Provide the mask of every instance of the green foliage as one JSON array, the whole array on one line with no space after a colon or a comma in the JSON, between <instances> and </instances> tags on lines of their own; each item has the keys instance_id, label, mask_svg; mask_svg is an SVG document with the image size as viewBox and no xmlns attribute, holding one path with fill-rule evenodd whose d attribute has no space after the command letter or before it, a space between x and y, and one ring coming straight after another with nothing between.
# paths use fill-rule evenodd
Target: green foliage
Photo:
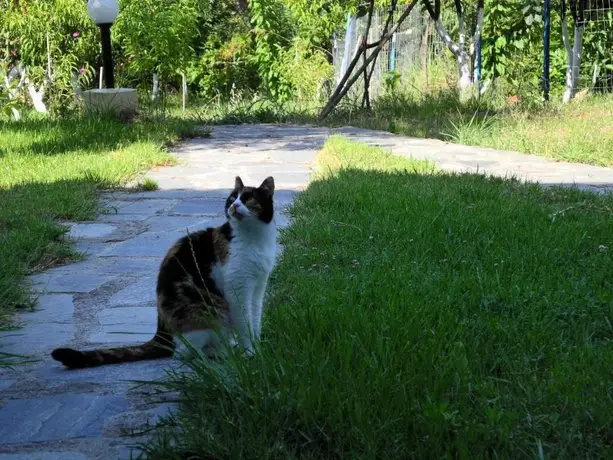
<instances>
[{"instance_id":1,"label":"green foliage","mask_svg":"<svg viewBox=\"0 0 613 460\"><path fill-rule=\"evenodd\" d=\"M0 61L8 65L19 62L26 70L29 79L38 87L43 84L48 84L46 99L52 109L64 107L72 101L71 80L73 73L79 73L79 77L82 82L87 82L93 74L92 63L99 47L98 29L87 15L86 3L81 0L31 0L19 4L6 0L2 0L4 12L0 17Z\"/></svg>"},{"instance_id":2,"label":"green foliage","mask_svg":"<svg viewBox=\"0 0 613 460\"><path fill-rule=\"evenodd\" d=\"M198 40L199 35L198 22L198 0L174 0L161 2L157 0L121 0L120 5L120 14L113 28L114 37L120 48L123 58L121 63L127 72L134 74L141 79L148 78L153 72L157 72L162 80L166 80L172 77L176 72L185 70L190 59L194 57L193 43Z\"/></svg>"},{"instance_id":3,"label":"green foliage","mask_svg":"<svg viewBox=\"0 0 613 460\"><path fill-rule=\"evenodd\" d=\"M516 0L489 0L485 5L484 27L482 35L483 79L495 79L503 77L507 83L507 91L512 94L521 94L526 95L526 91L534 91L535 98L539 96L542 60L534 58L542 53L542 2L538 0L528 0L520 6Z\"/></svg>"},{"instance_id":4,"label":"green foliage","mask_svg":"<svg viewBox=\"0 0 613 460\"><path fill-rule=\"evenodd\" d=\"M289 21L289 12L283 3L278 0L250 0L249 4L250 12L250 20L254 30L255 44L255 51L253 59L256 64L265 89L272 98L282 102L290 98L291 92L291 84L289 80L287 70L282 64L281 58L284 49L290 40L288 27Z\"/></svg>"},{"instance_id":5,"label":"green foliage","mask_svg":"<svg viewBox=\"0 0 613 460\"><path fill-rule=\"evenodd\" d=\"M223 100L227 100L233 93L233 90L239 89L243 96L256 92L260 85L260 79L256 65L252 62L253 44L249 33L236 31L230 37L227 31L211 34L202 48L200 56L195 60L191 61L187 69L187 75L190 82L194 85L201 96L208 97L216 96Z\"/></svg>"}]
</instances>

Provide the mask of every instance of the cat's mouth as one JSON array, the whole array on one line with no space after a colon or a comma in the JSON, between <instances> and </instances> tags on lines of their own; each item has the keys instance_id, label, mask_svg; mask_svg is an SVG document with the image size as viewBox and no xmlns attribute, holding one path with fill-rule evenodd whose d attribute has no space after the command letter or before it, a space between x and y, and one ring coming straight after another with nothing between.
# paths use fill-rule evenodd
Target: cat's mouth
<instances>
[{"instance_id":1,"label":"cat's mouth","mask_svg":"<svg viewBox=\"0 0 613 460\"><path fill-rule=\"evenodd\" d=\"M230 207L229 211L229 215L239 221L245 216L239 212L237 208L233 207Z\"/></svg>"}]
</instances>

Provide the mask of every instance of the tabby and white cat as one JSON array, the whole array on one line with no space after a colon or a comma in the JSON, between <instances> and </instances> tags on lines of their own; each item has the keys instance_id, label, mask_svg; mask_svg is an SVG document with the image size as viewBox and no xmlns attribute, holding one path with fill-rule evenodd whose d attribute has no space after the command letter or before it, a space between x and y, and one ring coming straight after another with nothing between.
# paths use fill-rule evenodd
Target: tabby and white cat
<instances>
[{"instance_id":1,"label":"tabby and white cat","mask_svg":"<svg viewBox=\"0 0 613 460\"><path fill-rule=\"evenodd\" d=\"M183 237L172 246L161 263L157 283L157 332L151 340L142 345L84 351L61 347L52 351L52 357L70 368L82 368L114 363L169 357L177 347L177 335L181 334L196 347L213 354L220 349L221 337L216 331L225 331L230 336L237 335L239 343L249 354L254 352L253 340L260 338L263 301L269 276L274 266L276 249L276 229L273 205L274 179L268 176L259 187L244 186L240 177L236 177L234 188L224 204L227 222L217 228L209 228Z\"/></svg>"}]
</instances>

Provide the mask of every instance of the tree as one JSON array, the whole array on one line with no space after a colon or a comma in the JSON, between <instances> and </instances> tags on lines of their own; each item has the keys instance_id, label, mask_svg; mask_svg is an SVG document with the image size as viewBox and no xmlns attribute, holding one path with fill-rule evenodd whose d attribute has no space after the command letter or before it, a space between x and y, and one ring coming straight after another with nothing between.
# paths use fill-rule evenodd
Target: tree
<instances>
[{"instance_id":1,"label":"tree","mask_svg":"<svg viewBox=\"0 0 613 460\"><path fill-rule=\"evenodd\" d=\"M16 98L21 90L25 89L32 104L37 111L46 113L50 101L54 109L67 107L67 101L73 98L74 75L79 75L81 79L89 79L93 73L93 69L88 64L96 54L99 46L96 27L88 16L86 10L86 4L80 0L31 0L27 2L9 1L5 0L0 3L4 11L0 17L0 62L7 67L3 84L6 88L11 99ZM19 80L19 84L12 86L12 80Z\"/></svg>"},{"instance_id":2,"label":"tree","mask_svg":"<svg viewBox=\"0 0 613 460\"><path fill-rule=\"evenodd\" d=\"M424 4L430 16L435 23L436 28L439 35L449 50L454 56L457 62L459 75L458 84L458 89L460 93L460 100L465 101L471 97L473 80L472 75L473 74L470 63L475 54L476 44L480 37L484 14L484 0L478 0L476 7L476 17L474 29L469 39L467 36L466 27L467 20L466 15L466 9L461 0L454 0L454 4L458 27L458 40L454 41L441 19L441 7L440 0L434 0L434 5L430 4L430 0L424 0Z\"/></svg>"},{"instance_id":3,"label":"tree","mask_svg":"<svg viewBox=\"0 0 613 460\"><path fill-rule=\"evenodd\" d=\"M120 5L120 13L113 28L115 40L124 56L127 70L141 76L154 76L154 98L157 92L157 76L161 78L162 82L166 82L177 73L184 74L188 62L195 54L192 44L195 37L199 35L197 24L198 19L197 0L170 0L162 2L155 0L121 0Z\"/></svg>"},{"instance_id":4,"label":"tree","mask_svg":"<svg viewBox=\"0 0 613 460\"><path fill-rule=\"evenodd\" d=\"M571 45L568 28L566 0L561 0L560 7L560 11L562 22L562 36L567 55L567 64L565 90L563 96L563 102L567 102L574 98L577 90L582 53L583 37L587 20L585 14L587 0L569 0L570 12L573 19L573 41Z\"/></svg>"}]
</instances>

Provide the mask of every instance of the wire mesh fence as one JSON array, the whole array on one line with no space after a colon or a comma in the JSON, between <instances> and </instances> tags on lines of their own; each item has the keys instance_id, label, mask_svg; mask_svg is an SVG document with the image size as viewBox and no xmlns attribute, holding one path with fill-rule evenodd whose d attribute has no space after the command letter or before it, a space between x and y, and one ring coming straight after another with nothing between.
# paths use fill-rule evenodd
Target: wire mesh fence
<instances>
[{"instance_id":1,"label":"wire mesh fence","mask_svg":"<svg viewBox=\"0 0 613 460\"><path fill-rule=\"evenodd\" d=\"M398 77L402 76L403 82L423 91L429 91L446 87L451 83L447 77L454 61L444 54L444 45L427 14L414 10L401 25L390 41L384 45L376 61L370 83L370 92L373 97L381 95L385 90L397 84ZM347 20L345 35L335 37L333 45L333 61L335 69L335 79L337 83L345 72L349 63L358 49L360 37L365 35L368 19L364 16L359 18L351 18ZM371 26L367 38L368 42L375 42L382 34L388 14L386 9L374 10ZM350 93L355 97L362 93L364 80L361 78ZM393 16L395 22L402 13L404 9L398 9Z\"/></svg>"},{"instance_id":2,"label":"wire mesh fence","mask_svg":"<svg viewBox=\"0 0 613 460\"><path fill-rule=\"evenodd\" d=\"M613 0L588 0L584 14L586 22L583 39L583 55L580 66L580 79L579 86L583 89L590 89L596 92L613 92Z\"/></svg>"}]
</instances>

